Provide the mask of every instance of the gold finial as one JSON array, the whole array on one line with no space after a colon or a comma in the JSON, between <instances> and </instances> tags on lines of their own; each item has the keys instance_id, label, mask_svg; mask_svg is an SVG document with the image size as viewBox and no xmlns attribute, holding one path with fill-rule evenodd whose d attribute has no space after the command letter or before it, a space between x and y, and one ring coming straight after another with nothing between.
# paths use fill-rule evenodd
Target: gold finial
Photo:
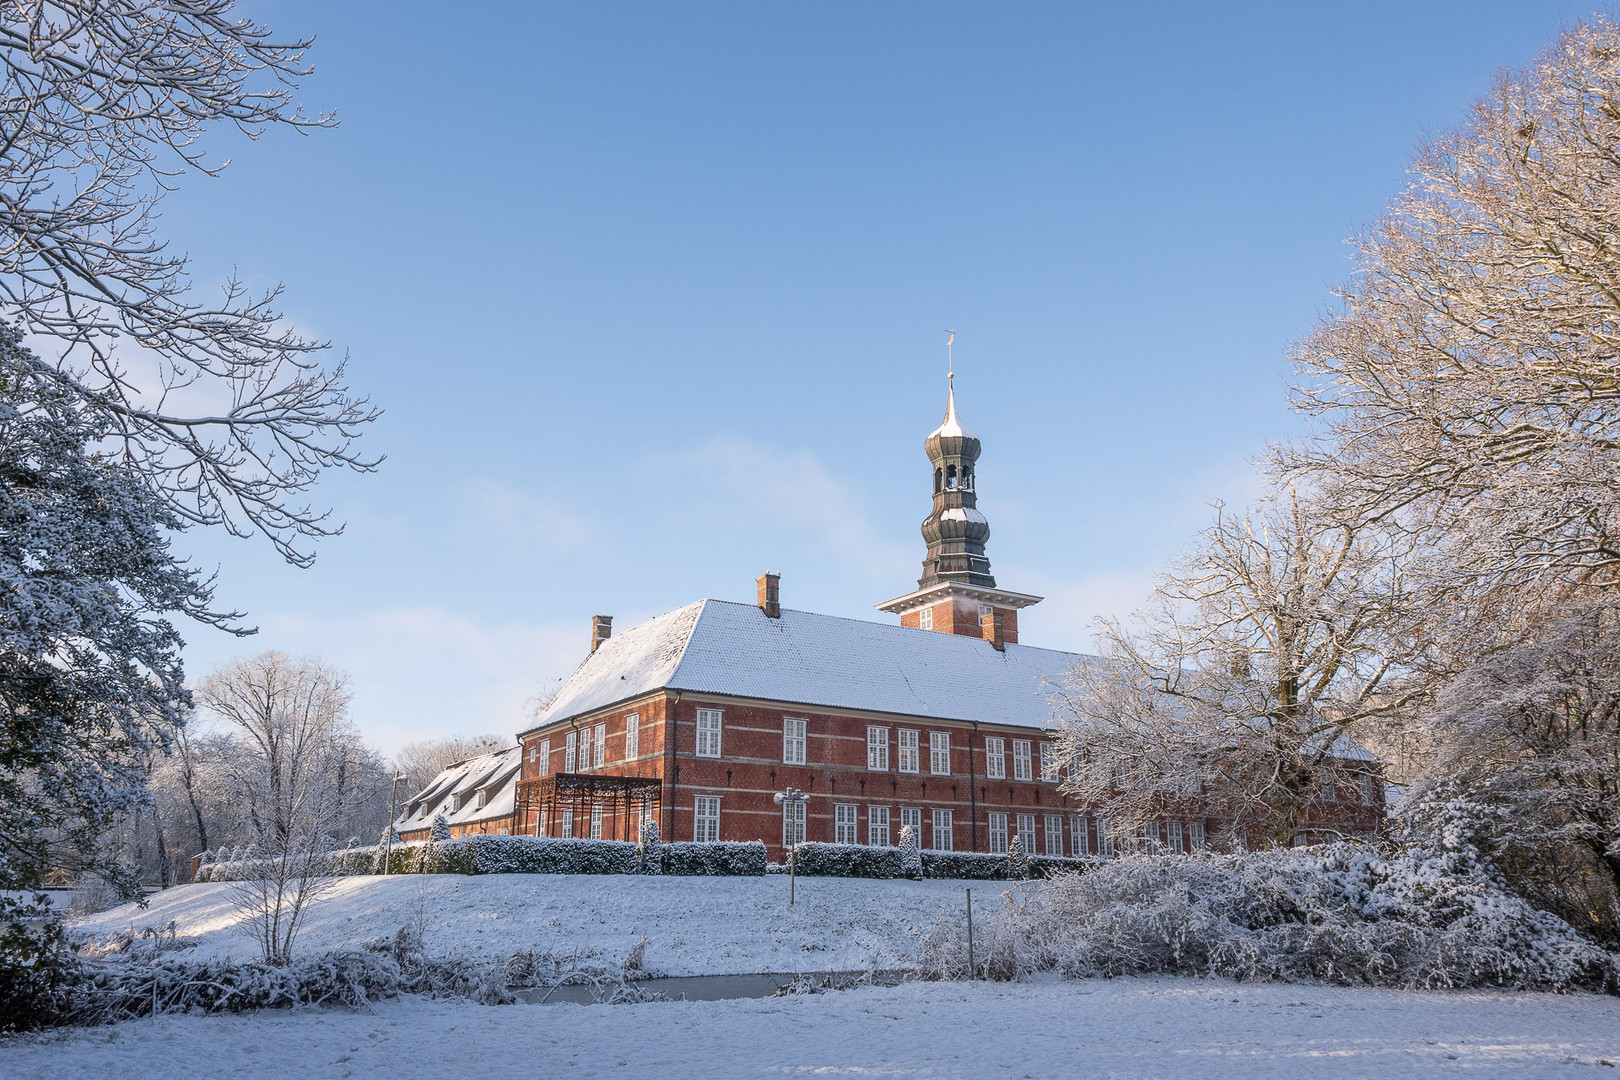
<instances>
[{"instance_id":1,"label":"gold finial","mask_svg":"<svg viewBox=\"0 0 1620 1080\"><path fill-rule=\"evenodd\" d=\"M954 370L953 349L955 334L954 329L947 329L946 332L948 336L947 346L948 354L948 379L953 385L954 381Z\"/></svg>"}]
</instances>

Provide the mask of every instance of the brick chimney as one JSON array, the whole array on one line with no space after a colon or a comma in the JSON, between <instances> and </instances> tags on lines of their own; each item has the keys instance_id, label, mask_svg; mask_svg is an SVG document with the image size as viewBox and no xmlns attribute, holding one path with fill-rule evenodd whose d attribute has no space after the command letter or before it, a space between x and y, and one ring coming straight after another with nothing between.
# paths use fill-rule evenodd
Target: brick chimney
<instances>
[{"instance_id":1,"label":"brick chimney","mask_svg":"<svg viewBox=\"0 0 1620 1080\"><path fill-rule=\"evenodd\" d=\"M612 617L607 615L595 615L592 619L592 625L590 650L593 654L611 635Z\"/></svg>"},{"instance_id":2,"label":"brick chimney","mask_svg":"<svg viewBox=\"0 0 1620 1080\"><path fill-rule=\"evenodd\" d=\"M780 575L773 572L767 572L756 579L757 593L757 605L768 618L780 618L779 587Z\"/></svg>"},{"instance_id":3,"label":"brick chimney","mask_svg":"<svg viewBox=\"0 0 1620 1080\"><path fill-rule=\"evenodd\" d=\"M1004 651L1006 643L1004 622L1005 616L1003 611L999 609L994 609L981 615L980 620L982 637L989 642L999 651Z\"/></svg>"}]
</instances>

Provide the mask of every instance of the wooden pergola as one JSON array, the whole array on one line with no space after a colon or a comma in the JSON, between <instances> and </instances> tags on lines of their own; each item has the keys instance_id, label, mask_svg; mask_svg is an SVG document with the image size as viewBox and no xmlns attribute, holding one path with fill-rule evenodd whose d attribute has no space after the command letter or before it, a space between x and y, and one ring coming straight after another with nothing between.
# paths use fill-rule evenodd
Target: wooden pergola
<instances>
[{"instance_id":1,"label":"wooden pergola","mask_svg":"<svg viewBox=\"0 0 1620 1080\"><path fill-rule=\"evenodd\" d=\"M639 840L639 824L645 807L657 807L662 791L662 781L656 778L570 773L558 773L516 783L514 833L519 835L560 836L564 811L571 811L571 834L576 837L589 838L592 810L601 807L601 839Z\"/></svg>"}]
</instances>

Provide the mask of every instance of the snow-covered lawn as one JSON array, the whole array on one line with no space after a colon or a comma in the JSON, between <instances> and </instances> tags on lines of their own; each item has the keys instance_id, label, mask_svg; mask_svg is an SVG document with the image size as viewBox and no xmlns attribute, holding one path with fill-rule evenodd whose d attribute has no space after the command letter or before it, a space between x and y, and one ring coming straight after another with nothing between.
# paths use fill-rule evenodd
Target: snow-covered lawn
<instances>
[{"instance_id":1,"label":"snow-covered lawn","mask_svg":"<svg viewBox=\"0 0 1620 1080\"><path fill-rule=\"evenodd\" d=\"M566 953L595 948L609 961L621 960L639 936L647 937L646 967L672 975L841 970L910 965L923 933L940 910L963 913L965 887L972 887L979 911L997 905L1007 883L799 878L796 905L788 907L788 878L652 877L609 875L430 875L344 878L311 909L296 948L302 955L346 948L396 931L424 905L434 920L424 938L430 954L501 959L525 947ZM76 922L76 931L95 936L176 922L178 934L202 939L194 955L255 959L252 942L238 931L230 884L183 885L151 896L146 910L127 905Z\"/></svg>"},{"instance_id":2,"label":"snow-covered lawn","mask_svg":"<svg viewBox=\"0 0 1620 1080\"><path fill-rule=\"evenodd\" d=\"M0 1074L11 1080L125 1077L382 1077L399 1080L481 1077L748 1078L776 1076L1232 1078L1471 1077L1527 1078L1614 1075L1600 1067L1620 1060L1620 998L1503 993L1424 993L1169 979L1020 984L911 984L795 998L624 1006L487 1006L417 1000L383 1003L372 1012L308 1011L217 1017L165 1017L106 1028L0 1042Z\"/></svg>"}]
</instances>

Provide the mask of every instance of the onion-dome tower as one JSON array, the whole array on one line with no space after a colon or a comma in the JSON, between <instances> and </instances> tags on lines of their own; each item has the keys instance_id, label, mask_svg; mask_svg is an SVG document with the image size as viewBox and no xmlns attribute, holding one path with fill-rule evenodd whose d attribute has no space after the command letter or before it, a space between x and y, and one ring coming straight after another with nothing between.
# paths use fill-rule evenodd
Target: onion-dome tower
<instances>
[{"instance_id":1,"label":"onion-dome tower","mask_svg":"<svg viewBox=\"0 0 1620 1080\"><path fill-rule=\"evenodd\" d=\"M928 548L917 590L879 605L879 610L899 614L904 626L986 638L998 647L1017 642L1017 611L1040 601L1041 597L998 589L984 548L990 534L988 521L976 506L976 465L982 447L979 438L961 424L956 411L953 371L949 377L946 412L942 424L925 439L924 447L931 465L933 508L920 527Z\"/></svg>"}]
</instances>

